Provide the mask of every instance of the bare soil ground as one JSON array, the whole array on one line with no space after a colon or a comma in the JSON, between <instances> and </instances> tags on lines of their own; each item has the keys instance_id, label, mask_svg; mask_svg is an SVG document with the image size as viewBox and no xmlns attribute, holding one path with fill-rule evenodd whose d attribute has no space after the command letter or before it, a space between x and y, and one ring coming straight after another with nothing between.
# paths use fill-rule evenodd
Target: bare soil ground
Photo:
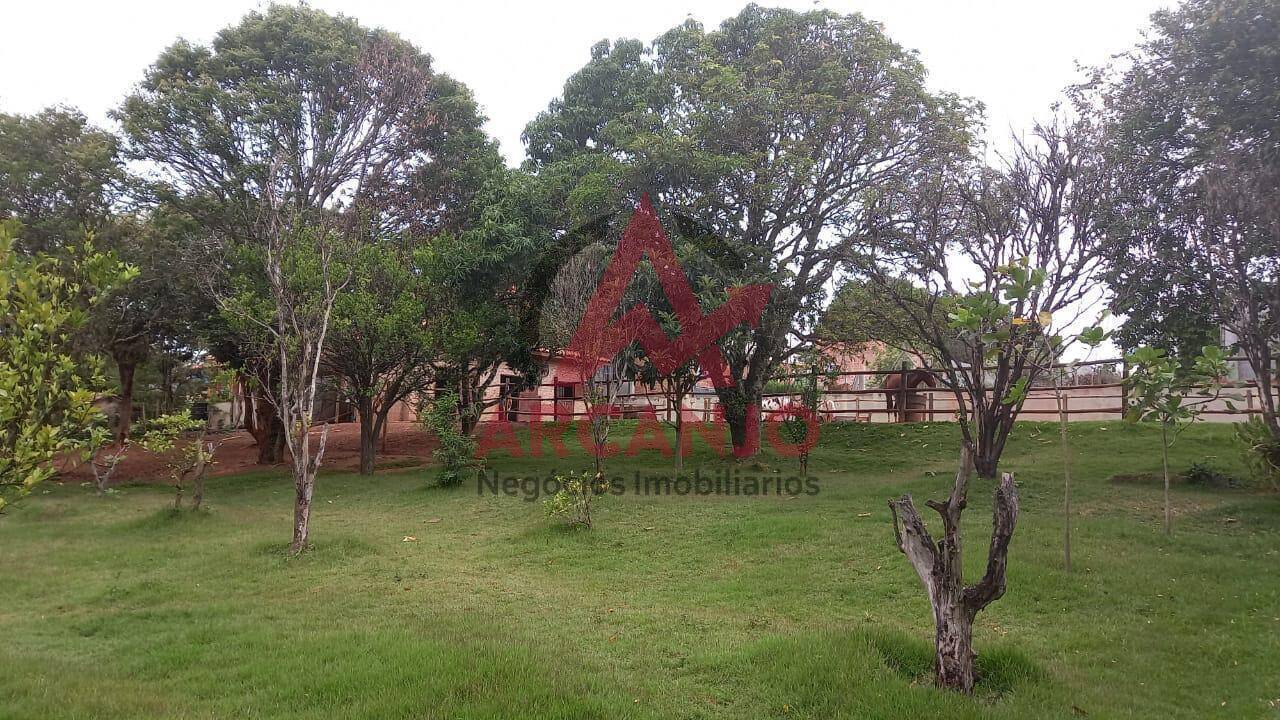
<instances>
[{"instance_id":1,"label":"bare soil ground","mask_svg":"<svg viewBox=\"0 0 1280 720\"><path fill-rule=\"evenodd\" d=\"M420 466L430 462L435 439L414 422L389 422L383 439L379 441L376 466L378 470ZM258 451L251 435L240 429L226 434L205 436L210 440L224 439L216 454L216 463L209 476L231 475L271 467L257 465ZM325 469L356 470L359 465L359 425L355 423L329 424L324 463ZM111 485L141 482L169 483L164 457L133 447L112 476ZM92 481L92 471L87 465L68 462L60 473L64 481ZM287 459L276 467L287 468ZM313 433L319 436L319 428Z\"/></svg>"}]
</instances>

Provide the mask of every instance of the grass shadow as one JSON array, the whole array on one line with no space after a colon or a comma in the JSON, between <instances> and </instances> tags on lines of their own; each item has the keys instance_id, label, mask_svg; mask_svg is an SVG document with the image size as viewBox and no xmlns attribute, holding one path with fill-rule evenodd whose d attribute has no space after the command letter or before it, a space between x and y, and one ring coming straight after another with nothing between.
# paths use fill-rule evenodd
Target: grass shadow
<instances>
[{"instance_id":1,"label":"grass shadow","mask_svg":"<svg viewBox=\"0 0 1280 720\"><path fill-rule=\"evenodd\" d=\"M983 649L974 662L977 678L976 695L992 701L1027 684L1041 683L1047 679L1046 672L1025 655L1012 647L997 646ZM884 666L910 683L920 685L931 685L933 681L934 649L929 642L897 633L885 631L863 632L867 642L878 654Z\"/></svg>"},{"instance_id":2,"label":"grass shadow","mask_svg":"<svg viewBox=\"0 0 1280 720\"><path fill-rule=\"evenodd\" d=\"M170 505L145 515L139 518L129 520L121 524L123 527L143 531L164 531L176 528L197 526L213 521L214 515L206 508L194 510L188 508L176 509Z\"/></svg>"},{"instance_id":3,"label":"grass shadow","mask_svg":"<svg viewBox=\"0 0 1280 720\"><path fill-rule=\"evenodd\" d=\"M293 563L323 564L328 563L338 563L379 554L379 549L373 544L352 536L328 536L321 541L312 543L305 552L298 554L291 553L289 542L266 541L254 544L250 549L250 553L256 556L276 559Z\"/></svg>"}]
</instances>

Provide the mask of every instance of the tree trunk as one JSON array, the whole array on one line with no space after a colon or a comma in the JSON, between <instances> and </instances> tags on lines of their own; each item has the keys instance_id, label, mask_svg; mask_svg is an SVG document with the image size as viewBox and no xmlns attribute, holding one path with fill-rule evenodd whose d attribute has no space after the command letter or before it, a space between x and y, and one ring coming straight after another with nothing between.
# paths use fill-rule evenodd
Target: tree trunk
<instances>
[{"instance_id":1,"label":"tree trunk","mask_svg":"<svg viewBox=\"0 0 1280 720\"><path fill-rule=\"evenodd\" d=\"M683 414L682 410L683 404L682 400L676 411L675 426L675 459L674 457L675 470L677 474L683 471L683 450L684 428Z\"/></svg>"},{"instance_id":2,"label":"tree trunk","mask_svg":"<svg viewBox=\"0 0 1280 720\"><path fill-rule=\"evenodd\" d=\"M1162 434L1162 457L1163 479L1164 525L1164 531L1166 536L1171 536L1171 526L1172 518L1170 496L1170 477L1168 463L1168 425L1163 422L1161 426Z\"/></svg>"},{"instance_id":3,"label":"tree trunk","mask_svg":"<svg viewBox=\"0 0 1280 720\"><path fill-rule=\"evenodd\" d=\"M910 368L910 363L903 361L900 366L899 385L896 399L897 409L897 417L896 422L903 423L907 422L907 397L908 375Z\"/></svg>"},{"instance_id":4,"label":"tree trunk","mask_svg":"<svg viewBox=\"0 0 1280 720\"><path fill-rule=\"evenodd\" d=\"M313 448L310 433L312 426L307 421L308 413L293 416L288 443L292 460L295 487L294 530L290 551L294 556L309 549L309 523L317 474L325 454L329 425L322 425Z\"/></svg>"},{"instance_id":5,"label":"tree trunk","mask_svg":"<svg viewBox=\"0 0 1280 720\"><path fill-rule=\"evenodd\" d=\"M208 470L209 464L212 460L216 445L212 443L205 445L203 430L196 439L196 447L197 459L191 470L193 484L192 503L192 509L197 512L202 504L204 492L204 483Z\"/></svg>"},{"instance_id":6,"label":"tree trunk","mask_svg":"<svg viewBox=\"0 0 1280 720\"><path fill-rule=\"evenodd\" d=\"M242 400L242 420L244 427L254 439L255 445L257 441L257 432L256 425L258 404L260 400L257 392L250 389L249 382L246 375L240 374L240 393Z\"/></svg>"},{"instance_id":7,"label":"tree trunk","mask_svg":"<svg viewBox=\"0 0 1280 720\"><path fill-rule=\"evenodd\" d=\"M372 476L375 466L376 446L378 426L373 399L362 397L357 403L360 431L360 459L359 474L366 476Z\"/></svg>"},{"instance_id":8,"label":"tree trunk","mask_svg":"<svg viewBox=\"0 0 1280 720\"><path fill-rule=\"evenodd\" d=\"M279 416L273 415L269 437L271 446L270 455L272 464L277 464L283 462L286 451L286 447L285 428Z\"/></svg>"},{"instance_id":9,"label":"tree trunk","mask_svg":"<svg viewBox=\"0 0 1280 720\"><path fill-rule=\"evenodd\" d=\"M193 511L199 511L203 500L205 473L203 468L199 468L195 475L193 483L192 506Z\"/></svg>"},{"instance_id":10,"label":"tree trunk","mask_svg":"<svg viewBox=\"0 0 1280 720\"><path fill-rule=\"evenodd\" d=\"M174 399L173 381L174 363L166 358L161 363L162 401L162 411L166 414L172 412L175 404Z\"/></svg>"},{"instance_id":11,"label":"tree trunk","mask_svg":"<svg viewBox=\"0 0 1280 720\"><path fill-rule=\"evenodd\" d=\"M314 484L314 476L298 480L295 485L294 529L290 552L294 554L298 554L306 550L309 544L309 524Z\"/></svg>"},{"instance_id":12,"label":"tree trunk","mask_svg":"<svg viewBox=\"0 0 1280 720\"><path fill-rule=\"evenodd\" d=\"M1072 489L1071 466L1071 451L1069 439L1069 418L1067 412L1067 399L1059 390L1058 399L1060 440L1063 457L1064 487L1064 567L1067 573L1072 571L1071 549L1072 539L1071 533L1072 516L1071 493Z\"/></svg>"},{"instance_id":13,"label":"tree trunk","mask_svg":"<svg viewBox=\"0 0 1280 720\"><path fill-rule=\"evenodd\" d=\"M461 433L465 436L472 436L480 419L480 412L476 411L474 399L474 389L465 375L460 384L459 393L459 405L460 427Z\"/></svg>"},{"instance_id":14,"label":"tree trunk","mask_svg":"<svg viewBox=\"0 0 1280 720\"><path fill-rule=\"evenodd\" d=\"M284 430L281 422L273 412L264 417L260 415L256 424L257 428L256 434L258 451L257 464L262 465L272 465L279 464L283 458L283 452Z\"/></svg>"},{"instance_id":15,"label":"tree trunk","mask_svg":"<svg viewBox=\"0 0 1280 720\"><path fill-rule=\"evenodd\" d=\"M993 479L997 477L998 469L998 455L996 455L989 449L980 447L974 458L974 469L979 477L986 479Z\"/></svg>"},{"instance_id":16,"label":"tree trunk","mask_svg":"<svg viewBox=\"0 0 1280 720\"><path fill-rule=\"evenodd\" d=\"M986 572L977 584L964 586L960 519L967 502L967 492L974 465L972 448L965 444L950 496L946 501L928 501L927 505L939 513L943 524L943 539L934 543L909 494L890 502L897 546L908 558L929 596L935 619L935 680L938 686L967 693L972 691L976 680L972 642L972 625L975 614L1004 594L1008 552L1018 513L1018 496L1012 474L1004 473L995 491L992 534Z\"/></svg>"},{"instance_id":17,"label":"tree trunk","mask_svg":"<svg viewBox=\"0 0 1280 720\"><path fill-rule=\"evenodd\" d=\"M462 434L466 436L472 436L479 422L478 415L464 411L460 420L460 429Z\"/></svg>"},{"instance_id":18,"label":"tree trunk","mask_svg":"<svg viewBox=\"0 0 1280 720\"><path fill-rule=\"evenodd\" d=\"M125 359L117 362L120 385L120 399L118 409L118 422L116 430L115 441L117 445L122 443L129 435L131 425L134 388L134 379L137 362L132 360Z\"/></svg>"},{"instance_id":19,"label":"tree trunk","mask_svg":"<svg viewBox=\"0 0 1280 720\"><path fill-rule=\"evenodd\" d=\"M255 416L253 424L253 434L258 450L258 465L274 465L282 461L284 449L284 427L271 403L259 397L255 399L254 408Z\"/></svg>"},{"instance_id":20,"label":"tree trunk","mask_svg":"<svg viewBox=\"0 0 1280 720\"><path fill-rule=\"evenodd\" d=\"M759 451L760 417L760 400L759 393L748 394L744 392L733 395L733 402L722 402L725 420L729 428L734 457L743 458L754 456Z\"/></svg>"},{"instance_id":21,"label":"tree trunk","mask_svg":"<svg viewBox=\"0 0 1280 720\"><path fill-rule=\"evenodd\" d=\"M972 691L976 681L974 662L976 657L972 644L973 615L968 611L959 597L949 597L944 600L940 598L935 608L935 682L940 687L958 690L967 693Z\"/></svg>"}]
</instances>

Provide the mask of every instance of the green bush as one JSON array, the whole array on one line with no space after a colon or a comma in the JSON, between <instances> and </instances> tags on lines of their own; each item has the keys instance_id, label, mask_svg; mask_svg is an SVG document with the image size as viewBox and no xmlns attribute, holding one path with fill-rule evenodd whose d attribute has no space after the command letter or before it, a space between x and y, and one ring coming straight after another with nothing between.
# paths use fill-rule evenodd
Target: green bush
<instances>
[{"instance_id":1,"label":"green bush","mask_svg":"<svg viewBox=\"0 0 1280 720\"><path fill-rule=\"evenodd\" d=\"M1280 441L1274 437L1265 423L1259 418L1254 417L1245 422L1235 424L1236 437L1244 446L1244 459L1255 475L1261 480L1265 481L1274 489L1280 489Z\"/></svg>"},{"instance_id":2,"label":"green bush","mask_svg":"<svg viewBox=\"0 0 1280 720\"><path fill-rule=\"evenodd\" d=\"M97 252L87 239L70 260L59 260L44 256L28 257L14 249L20 226L14 220L0 222L0 509L30 493L33 488L56 473L56 458L78 453L87 461L103 431L94 436L86 429L96 427L101 413L94 404L107 385L103 376L101 358L83 353L77 342L88 323L92 307L138 274L136 269L120 262L113 254Z\"/></svg>"},{"instance_id":3,"label":"green bush","mask_svg":"<svg viewBox=\"0 0 1280 720\"><path fill-rule=\"evenodd\" d=\"M580 473L571 472L566 475L557 475L555 479L559 488L557 492L544 501L544 508L550 516L562 518L569 526L592 527L592 503L596 496L602 496L609 492L609 482L601 476L586 472Z\"/></svg>"},{"instance_id":4,"label":"green bush","mask_svg":"<svg viewBox=\"0 0 1280 720\"><path fill-rule=\"evenodd\" d=\"M1187 470L1182 473L1182 478L1189 484L1193 485L1217 487L1235 487L1237 483L1236 479L1219 471L1207 463L1195 462Z\"/></svg>"},{"instance_id":5,"label":"green bush","mask_svg":"<svg viewBox=\"0 0 1280 720\"><path fill-rule=\"evenodd\" d=\"M439 393L427 406L419 419L437 438L439 445L432 455L440 464L437 485L444 487L458 486L471 479L475 479L483 464L475 458L476 441L461 432L458 415L459 399L457 393Z\"/></svg>"}]
</instances>

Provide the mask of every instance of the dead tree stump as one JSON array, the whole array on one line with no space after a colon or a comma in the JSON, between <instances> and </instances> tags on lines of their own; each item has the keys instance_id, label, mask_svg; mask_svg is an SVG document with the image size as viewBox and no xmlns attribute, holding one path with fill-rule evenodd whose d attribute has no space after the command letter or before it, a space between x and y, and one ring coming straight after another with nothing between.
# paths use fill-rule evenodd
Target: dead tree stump
<instances>
[{"instance_id":1,"label":"dead tree stump","mask_svg":"<svg viewBox=\"0 0 1280 720\"><path fill-rule=\"evenodd\" d=\"M972 625L977 613L1005 593L1008 551L1019 511L1017 490L1012 473L1003 473L996 488L993 515L993 529L986 571L981 580L974 585L964 586L960 519L967 502L967 493L974 466L972 448L966 445L962 450L960 462L949 498L944 502L930 501L925 503L940 515L943 524L941 541L933 540L910 495L889 501L898 548L906 555L920 579L929 597L935 619L935 681L939 686L968 693L972 691L975 683Z\"/></svg>"}]
</instances>

